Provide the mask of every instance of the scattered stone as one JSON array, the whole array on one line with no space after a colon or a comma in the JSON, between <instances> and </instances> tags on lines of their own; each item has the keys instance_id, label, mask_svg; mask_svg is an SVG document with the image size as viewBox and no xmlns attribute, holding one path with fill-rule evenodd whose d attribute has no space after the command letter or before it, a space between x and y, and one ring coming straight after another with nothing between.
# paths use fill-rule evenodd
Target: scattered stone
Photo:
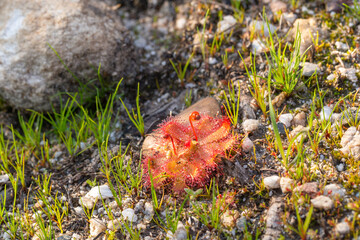
<instances>
[{"instance_id":1,"label":"scattered stone","mask_svg":"<svg viewBox=\"0 0 360 240\"><path fill-rule=\"evenodd\" d=\"M91 189L91 190L84 196L93 198L95 199L99 199L101 198L106 199L114 197L108 185L102 185L100 186L96 186Z\"/></svg>"},{"instance_id":2,"label":"scattered stone","mask_svg":"<svg viewBox=\"0 0 360 240\"><path fill-rule=\"evenodd\" d=\"M63 153L62 151L56 151L54 154L54 158L58 159Z\"/></svg>"},{"instance_id":3,"label":"scattered stone","mask_svg":"<svg viewBox=\"0 0 360 240\"><path fill-rule=\"evenodd\" d=\"M45 206L44 202L41 200L39 200L35 203L34 208L36 209L40 209Z\"/></svg>"},{"instance_id":4,"label":"scattered stone","mask_svg":"<svg viewBox=\"0 0 360 240\"><path fill-rule=\"evenodd\" d=\"M0 184L1 184L5 183L9 181L9 176L6 174L2 175L0 175Z\"/></svg>"},{"instance_id":5,"label":"scattered stone","mask_svg":"<svg viewBox=\"0 0 360 240\"><path fill-rule=\"evenodd\" d=\"M272 34L275 32L276 28L274 25L270 24L269 23L269 28L268 27L266 23L267 22L262 21L254 20L249 24L249 31L256 30L254 31L260 35L264 34L265 37L269 37L269 29Z\"/></svg>"},{"instance_id":6,"label":"scattered stone","mask_svg":"<svg viewBox=\"0 0 360 240\"><path fill-rule=\"evenodd\" d=\"M176 29L181 30L185 28L186 26L187 21L186 18L182 17L181 18L177 18L176 21Z\"/></svg>"},{"instance_id":7,"label":"scattered stone","mask_svg":"<svg viewBox=\"0 0 360 240\"><path fill-rule=\"evenodd\" d=\"M287 4L281 1L274 1L270 3L270 8L273 13L274 14L278 14L279 12L283 13L287 12Z\"/></svg>"},{"instance_id":8,"label":"scattered stone","mask_svg":"<svg viewBox=\"0 0 360 240\"><path fill-rule=\"evenodd\" d=\"M339 185L337 184L329 184L324 187L324 194L325 196L336 197L334 198L338 197L343 198L345 196L346 192L346 190Z\"/></svg>"},{"instance_id":9,"label":"scattered stone","mask_svg":"<svg viewBox=\"0 0 360 240\"><path fill-rule=\"evenodd\" d=\"M321 71L319 66L317 64L313 63L305 62L302 67L303 67L303 76L307 77L311 77L316 71L316 74L319 74L320 70Z\"/></svg>"},{"instance_id":10,"label":"scattered stone","mask_svg":"<svg viewBox=\"0 0 360 240\"><path fill-rule=\"evenodd\" d=\"M312 197L316 196L319 190L318 189L318 183L316 182L310 182L299 186L294 189L295 192L298 192L310 195Z\"/></svg>"},{"instance_id":11,"label":"scattered stone","mask_svg":"<svg viewBox=\"0 0 360 240\"><path fill-rule=\"evenodd\" d=\"M272 106L273 104L274 108L280 108L281 106L285 101L287 97L286 93L284 92L281 93L275 97L272 101Z\"/></svg>"},{"instance_id":12,"label":"scattered stone","mask_svg":"<svg viewBox=\"0 0 360 240\"><path fill-rule=\"evenodd\" d=\"M105 225L102 221L98 219L93 218L91 219L90 220L90 236L95 237L106 230L106 226Z\"/></svg>"},{"instance_id":13,"label":"scattered stone","mask_svg":"<svg viewBox=\"0 0 360 240\"><path fill-rule=\"evenodd\" d=\"M354 68L345 68L342 67L338 68L338 70L341 76L342 77L347 79L354 83L355 83L359 80L358 79L356 75L357 70Z\"/></svg>"},{"instance_id":14,"label":"scattered stone","mask_svg":"<svg viewBox=\"0 0 360 240\"><path fill-rule=\"evenodd\" d=\"M353 126L348 128L342 137L342 138L340 143L342 147L339 151L346 155L352 155L356 160L360 159L360 132L355 129L357 128Z\"/></svg>"},{"instance_id":15,"label":"scattered stone","mask_svg":"<svg viewBox=\"0 0 360 240\"><path fill-rule=\"evenodd\" d=\"M337 41L335 44L335 45L337 49L337 50L342 51L347 51L349 48L347 44L345 43L344 43Z\"/></svg>"},{"instance_id":16,"label":"scattered stone","mask_svg":"<svg viewBox=\"0 0 360 240\"><path fill-rule=\"evenodd\" d=\"M154 208L152 204L153 203L147 202L146 201L144 208L144 219L146 222L150 222L152 219L155 213Z\"/></svg>"},{"instance_id":17,"label":"scattered stone","mask_svg":"<svg viewBox=\"0 0 360 240\"><path fill-rule=\"evenodd\" d=\"M236 228L237 228L239 232L243 232L245 230L246 224L246 217L244 216L241 217L236 220Z\"/></svg>"},{"instance_id":18,"label":"scattered stone","mask_svg":"<svg viewBox=\"0 0 360 240\"><path fill-rule=\"evenodd\" d=\"M137 215L136 215L134 210L130 208L126 208L128 209L124 209L122 212L122 216L125 217L123 218L132 222L136 222L138 218Z\"/></svg>"},{"instance_id":19,"label":"scattered stone","mask_svg":"<svg viewBox=\"0 0 360 240\"><path fill-rule=\"evenodd\" d=\"M326 196L321 195L311 200L311 202L315 208L319 209L328 210L332 209L334 207L334 203L333 200Z\"/></svg>"},{"instance_id":20,"label":"scattered stone","mask_svg":"<svg viewBox=\"0 0 360 240\"><path fill-rule=\"evenodd\" d=\"M80 234L74 233L72 235L72 240L80 240L82 237Z\"/></svg>"},{"instance_id":21,"label":"scattered stone","mask_svg":"<svg viewBox=\"0 0 360 240\"><path fill-rule=\"evenodd\" d=\"M251 44L251 47L252 53L256 54L260 54L261 53L267 48L265 44L259 39L254 39Z\"/></svg>"},{"instance_id":22,"label":"scattered stone","mask_svg":"<svg viewBox=\"0 0 360 240\"><path fill-rule=\"evenodd\" d=\"M299 113L298 113L294 116L293 123L294 126L298 126L300 125L305 127L306 125L306 116L305 112L301 112Z\"/></svg>"},{"instance_id":23,"label":"scattered stone","mask_svg":"<svg viewBox=\"0 0 360 240\"><path fill-rule=\"evenodd\" d=\"M242 124L242 126L245 132L250 133L256 131L258 129L259 125L260 124L258 120L252 119L249 119L245 120Z\"/></svg>"},{"instance_id":24,"label":"scattered stone","mask_svg":"<svg viewBox=\"0 0 360 240\"><path fill-rule=\"evenodd\" d=\"M138 213L143 212L144 208L145 201L146 200L142 199L137 203L136 204L134 208L135 213Z\"/></svg>"},{"instance_id":25,"label":"scattered stone","mask_svg":"<svg viewBox=\"0 0 360 240\"><path fill-rule=\"evenodd\" d=\"M287 21L289 25L292 25L295 21L297 19L297 15L292 12L288 13L283 13L282 15L286 21Z\"/></svg>"},{"instance_id":26,"label":"scattered stone","mask_svg":"<svg viewBox=\"0 0 360 240\"><path fill-rule=\"evenodd\" d=\"M244 94L241 94L240 99L240 103L239 105L241 109L241 113L242 117L243 120L250 119L256 119L256 115L252 107L251 106L251 101L254 99L248 95Z\"/></svg>"},{"instance_id":27,"label":"scattered stone","mask_svg":"<svg viewBox=\"0 0 360 240\"><path fill-rule=\"evenodd\" d=\"M281 114L279 117L279 121L282 122L288 129L291 125L291 121L293 120L293 115L289 113L285 114Z\"/></svg>"},{"instance_id":28,"label":"scattered stone","mask_svg":"<svg viewBox=\"0 0 360 240\"><path fill-rule=\"evenodd\" d=\"M121 220L120 218L116 218L118 219L111 220L108 222L107 227L109 229L112 231L115 231L120 228L121 224Z\"/></svg>"},{"instance_id":29,"label":"scattered stone","mask_svg":"<svg viewBox=\"0 0 360 240\"><path fill-rule=\"evenodd\" d=\"M217 27L217 31L215 32L220 33L225 32L230 32L232 28L236 25L237 21L232 15L228 15L224 16L222 21L218 22Z\"/></svg>"},{"instance_id":30,"label":"scattered stone","mask_svg":"<svg viewBox=\"0 0 360 240\"><path fill-rule=\"evenodd\" d=\"M332 109L328 106L324 106L320 113L320 117L321 121L325 121L324 120L328 121L330 118L332 111Z\"/></svg>"},{"instance_id":31,"label":"scattered stone","mask_svg":"<svg viewBox=\"0 0 360 240\"><path fill-rule=\"evenodd\" d=\"M242 142L242 145L241 145L244 152L248 153L249 152L253 151L253 147L254 145L250 138L246 137L245 137Z\"/></svg>"},{"instance_id":32,"label":"scattered stone","mask_svg":"<svg viewBox=\"0 0 360 240\"><path fill-rule=\"evenodd\" d=\"M277 197L272 199L271 204L268 210L266 217L266 226L265 233L262 239L268 239L266 240L274 239L278 239L283 229L283 225L281 219L280 221L282 214L284 205L283 201L281 197Z\"/></svg>"},{"instance_id":33,"label":"scattered stone","mask_svg":"<svg viewBox=\"0 0 360 240\"><path fill-rule=\"evenodd\" d=\"M290 190L292 190L295 183L295 181L293 179L285 177L281 177L280 180L280 187L283 193L287 193L292 191Z\"/></svg>"},{"instance_id":34,"label":"scattered stone","mask_svg":"<svg viewBox=\"0 0 360 240\"><path fill-rule=\"evenodd\" d=\"M313 52L313 43L312 38L316 39L318 32L319 41L323 40L328 35L328 31L326 29L318 28L317 25L315 18L309 18L307 19L298 19L294 22L293 27L290 31L288 36L289 40L289 41L293 41L296 37L296 36L298 29L301 34L300 54L304 54L307 51Z\"/></svg>"},{"instance_id":35,"label":"scattered stone","mask_svg":"<svg viewBox=\"0 0 360 240\"><path fill-rule=\"evenodd\" d=\"M212 65L216 64L217 62L216 58L210 57L209 60L209 64Z\"/></svg>"},{"instance_id":36,"label":"scattered stone","mask_svg":"<svg viewBox=\"0 0 360 240\"><path fill-rule=\"evenodd\" d=\"M336 223L335 231L337 235L345 235L349 233L350 233L350 227L348 223L346 222L341 222L337 224Z\"/></svg>"},{"instance_id":37,"label":"scattered stone","mask_svg":"<svg viewBox=\"0 0 360 240\"><path fill-rule=\"evenodd\" d=\"M285 124L281 123L283 122L278 122L277 125L278 130L280 135L283 136L287 135L286 134L285 128Z\"/></svg>"},{"instance_id":38,"label":"scattered stone","mask_svg":"<svg viewBox=\"0 0 360 240\"><path fill-rule=\"evenodd\" d=\"M137 64L139 57L132 43L130 36L118 16L105 1L89 0L80 0L74 1L70 0L58 1L49 0L39 1L22 1L5 0L1 1L0 16L0 96L11 105L20 109L33 109L39 111L52 111L52 102L56 108L60 103L60 99L56 94L63 92L77 92L78 85L71 74L67 72L57 56L48 45L48 43L54 48L67 66L80 79L90 79L98 74L93 68L101 65L101 73L106 73L114 77L113 80L117 82L119 78L124 77L130 83L136 75L139 64Z\"/></svg>"},{"instance_id":39,"label":"scattered stone","mask_svg":"<svg viewBox=\"0 0 360 240\"><path fill-rule=\"evenodd\" d=\"M76 213L77 214L81 216L81 215L85 214L85 213L82 207L78 206L79 207L75 207L74 210Z\"/></svg>"},{"instance_id":40,"label":"scattered stone","mask_svg":"<svg viewBox=\"0 0 360 240\"><path fill-rule=\"evenodd\" d=\"M63 236L59 236L56 240L72 240L72 236L66 235L61 235Z\"/></svg>"},{"instance_id":41,"label":"scattered stone","mask_svg":"<svg viewBox=\"0 0 360 240\"><path fill-rule=\"evenodd\" d=\"M333 12L338 13L340 13L341 12L343 8L343 4L351 5L353 2L353 0L330 0L325 2L326 10L329 13Z\"/></svg>"},{"instance_id":42,"label":"scattered stone","mask_svg":"<svg viewBox=\"0 0 360 240\"><path fill-rule=\"evenodd\" d=\"M345 164L341 163L336 166L336 167L339 172L345 171L344 170L345 166L343 165Z\"/></svg>"},{"instance_id":43,"label":"scattered stone","mask_svg":"<svg viewBox=\"0 0 360 240\"><path fill-rule=\"evenodd\" d=\"M220 220L223 226L226 228L232 229L234 226L235 228L236 220L239 218L240 214L237 210L227 210L221 215Z\"/></svg>"},{"instance_id":44,"label":"scattered stone","mask_svg":"<svg viewBox=\"0 0 360 240\"><path fill-rule=\"evenodd\" d=\"M308 137L306 133L307 132L309 128L301 126L302 125L299 125L291 131L289 135L289 138L292 139L296 137L297 137L296 142L300 142L302 136L305 140Z\"/></svg>"},{"instance_id":45,"label":"scattered stone","mask_svg":"<svg viewBox=\"0 0 360 240\"><path fill-rule=\"evenodd\" d=\"M95 203L96 200L94 198L90 197L87 197L85 196L79 199L79 204L82 205L88 209L92 209L94 207Z\"/></svg>"},{"instance_id":46,"label":"scattered stone","mask_svg":"<svg viewBox=\"0 0 360 240\"><path fill-rule=\"evenodd\" d=\"M174 234L175 240L186 240L187 238L187 231L185 227L181 221L179 221L177 227L177 229Z\"/></svg>"},{"instance_id":47,"label":"scattered stone","mask_svg":"<svg viewBox=\"0 0 360 240\"><path fill-rule=\"evenodd\" d=\"M11 235L7 232L5 232L2 234L2 238L5 240L10 240L11 239Z\"/></svg>"},{"instance_id":48,"label":"scattered stone","mask_svg":"<svg viewBox=\"0 0 360 240\"><path fill-rule=\"evenodd\" d=\"M267 189L276 189L280 187L280 177L276 175L268 177L265 177L263 181L264 181L264 184Z\"/></svg>"}]
</instances>

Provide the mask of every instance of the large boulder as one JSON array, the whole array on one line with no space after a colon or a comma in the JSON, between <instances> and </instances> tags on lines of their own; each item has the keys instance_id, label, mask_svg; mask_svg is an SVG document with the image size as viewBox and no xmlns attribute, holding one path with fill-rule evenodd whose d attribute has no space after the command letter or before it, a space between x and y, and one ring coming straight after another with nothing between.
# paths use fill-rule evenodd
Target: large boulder
<instances>
[{"instance_id":1,"label":"large boulder","mask_svg":"<svg viewBox=\"0 0 360 240\"><path fill-rule=\"evenodd\" d=\"M0 96L15 108L22 109L30 108L40 111L50 110L52 101L56 106L59 98L54 95L60 92L77 92L78 82L65 68L49 45L55 49L69 69L84 83L96 77L96 70L101 62L101 72L117 83L122 76L131 82L137 72L136 55L130 37L112 8L103 1L93 0L34 0L30 1L22 0L2 0L0 11Z\"/></svg>"}]
</instances>

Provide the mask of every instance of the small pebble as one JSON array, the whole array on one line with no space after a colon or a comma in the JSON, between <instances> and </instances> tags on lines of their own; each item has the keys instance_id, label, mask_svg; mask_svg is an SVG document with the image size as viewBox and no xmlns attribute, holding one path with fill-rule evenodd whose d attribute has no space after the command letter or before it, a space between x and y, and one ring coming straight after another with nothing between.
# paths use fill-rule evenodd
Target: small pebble
<instances>
[{"instance_id":1,"label":"small pebble","mask_svg":"<svg viewBox=\"0 0 360 240\"><path fill-rule=\"evenodd\" d=\"M90 236L96 237L94 236L96 236L102 232L106 230L106 226L105 225L101 220L92 218L91 220L90 218Z\"/></svg>"},{"instance_id":2,"label":"small pebble","mask_svg":"<svg viewBox=\"0 0 360 240\"><path fill-rule=\"evenodd\" d=\"M254 119L249 119L245 120L242 124L242 128L243 126L244 131L249 133L253 132L257 130L259 126L259 121Z\"/></svg>"},{"instance_id":3,"label":"small pebble","mask_svg":"<svg viewBox=\"0 0 360 240\"><path fill-rule=\"evenodd\" d=\"M6 174L2 175L0 175L0 184L5 183L9 181L9 176Z\"/></svg>"},{"instance_id":4,"label":"small pebble","mask_svg":"<svg viewBox=\"0 0 360 240\"><path fill-rule=\"evenodd\" d=\"M295 181L293 179L285 177L281 177L280 180L280 187L283 193L286 193L291 192L292 189L295 183Z\"/></svg>"},{"instance_id":5,"label":"small pebble","mask_svg":"<svg viewBox=\"0 0 360 240\"><path fill-rule=\"evenodd\" d=\"M179 221L177 227L177 229L174 234L176 240L186 240L187 238L187 232L185 227L181 221Z\"/></svg>"},{"instance_id":6,"label":"small pebble","mask_svg":"<svg viewBox=\"0 0 360 240\"><path fill-rule=\"evenodd\" d=\"M324 195L332 197L344 197L346 193L346 190L339 185L337 184L329 184L324 187Z\"/></svg>"},{"instance_id":7,"label":"small pebble","mask_svg":"<svg viewBox=\"0 0 360 240\"><path fill-rule=\"evenodd\" d=\"M280 177L276 175L268 177L266 177L264 179L264 184L267 189L275 189L280 188Z\"/></svg>"},{"instance_id":8,"label":"small pebble","mask_svg":"<svg viewBox=\"0 0 360 240\"><path fill-rule=\"evenodd\" d=\"M253 147L254 145L250 138L246 137L245 137L242 142L242 145L241 145L244 152L248 152L246 153L253 151Z\"/></svg>"},{"instance_id":9,"label":"small pebble","mask_svg":"<svg viewBox=\"0 0 360 240\"><path fill-rule=\"evenodd\" d=\"M318 65L313 63L305 62L303 65L303 76L307 77L311 77L316 71L316 74L319 74L320 70L320 67Z\"/></svg>"},{"instance_id":10,"label":"small pebble","mask_svg":"<svg viewBox=\"0 0 360 240\"><path fill-rule=\"evenodd\" d=\"M124 209L122 212L122 217L123 215L124 219L126 219L132 222L136 222L138 218L137 215L136 215L134 210L130 208L126 208L128 209Z\"/></svg>"},{"instance_id":11,"label":"small pebble","mask_svg":"<svg viewBox=\"0 0 360 240\"><path fill-rule=\"evenodd\" d=\"M243 232L246 226L246 218L247 217L243 216L239 218L238 218L236 222L236 226L238 230L238 231Z\"/></svg>"},{"instance_id":12,"label":"small pebble","mask_svg":"<svg viewBox=\"0 0 360 240\"><path fill-rule=\"evenodd\" d=\"M349 233L350 232L350 228L348 224L349 223L343 222L339 222L341 223L336 224L335 231L337 235L345 235Z\"/></svg>"},{"instance_id":13,"label":"small pebble","mask_svg":"<svg viewBox=\"0 0 360 240\"><path fill-rule=\"evenodd\" d=\"M285 114L281 114L279 117L279 121L282 122L288 129L291 125L291 121L293 120L293 115L289 113Z\"/></svg>"},{"instance_id":14,"label":"small pebble","mask_svg":"<svg viewBox=\"0 0 360 240\"><path fill-rule=\"evenodd\" d=\"M345 166L343 165L345 164L341 163L336 166L336 167L339 172L345 171L344 170Z\"/></svg>"},{"instance_id":15,"label":"small pebble","mask_svg":"<svg viewBox=\"0 0 360 240\"><path fill-rule=\"evenodd\" d=\"M330 119L330 116L332 112L332 109L330 107L326 106L324 106L320 113L320 118L322 121L326 120L326 121Z\"/></svg>"},{"instance_id":16,"label":"small pebble","mask_svg":"<svg viewBox=\"0 0 360 240\"><path fill-rule=\"evenodd\" d=\"M299 112L301 113L297 113L294 117L293 121L293 125L296 126L300 125L305 127L306 125L306 116L305 112Z\"/></svg>"},{"instance_id":17,"label":"small pebble","mask_svg":"<svg viewBox=\"0 0 360 240\"><path fill-rule=\"evenodd\" d=\"M326 196L321 195L311 200L311 202L314 206L314 207L318 209L329 210L333 208L334 207L334 203L333 200Z\"/></svg>"},{"instance_id":18,"label":"small pebble","mask_svg":"<svg viewBox=\"0 0 360 240\"><path fill-rule=\"evenodd\" d=\"M120 228L121 223L121 219L117 218L119 219L110 220L107 225L107 228L111 230L112 231L114 231Z\"/></svg>"},{"instance_id":19,"label":"small pebble","mask_svg":"<svg viewBox=\"0 0 360 240\"><path fill-rule=\"evenodd\" d=\"M80 234L74 233L72 235L72 240L80 240L82 237Z\"/></svg>"}]
</instances>

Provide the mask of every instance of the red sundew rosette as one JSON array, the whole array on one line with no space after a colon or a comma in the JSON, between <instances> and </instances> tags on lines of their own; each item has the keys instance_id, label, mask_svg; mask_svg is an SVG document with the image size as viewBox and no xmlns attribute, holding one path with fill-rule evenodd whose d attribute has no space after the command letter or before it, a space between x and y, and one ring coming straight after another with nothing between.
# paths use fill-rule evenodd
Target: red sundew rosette
<instances>
[{"instance_id":1,"label":"red sundew rosette","mask_svg":"<svg viewBox=\"0 0 360 240\"><path fill-rule=\"evenodd\" d=\"M156 131L157 135L153 148L143 157L144 178L145 186L151 186L149 172L150 170L153 180L154 188L164 187L168 186L175 191L182 191L185 187L196 188L200 188L206 185L209 181L213 173L217 171L218 167L219 155L225 155L225 151L231 148L237 139L231 134L231 123L227 117L214 118L207 115L200 115L195 111L190 117L190 121L180 121L174 118L169 118L158 127Z\"/></svg>"}]
</instances>

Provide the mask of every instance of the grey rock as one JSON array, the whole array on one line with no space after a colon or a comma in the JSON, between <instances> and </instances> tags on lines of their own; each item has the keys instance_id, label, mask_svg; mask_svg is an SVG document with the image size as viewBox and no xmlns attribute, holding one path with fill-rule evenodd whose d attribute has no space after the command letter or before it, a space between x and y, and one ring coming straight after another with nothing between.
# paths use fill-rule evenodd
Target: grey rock
<instances>
[{"instance_id":1,"label":"grey rock","mask_svg":"<svg viewBox=\"0 0 360 240\"><path fill-rule=\"evenodd\" d=\"M301 34L300 54L304 54L307 51L313 52L313 43L312 39L317 37L317 33L318 33L319 41L326 38L328 34L328 33L327 29L318 27L315 18L310 18L308 19L298 19L294 22L293 27L290 31L288 36L288 40L293 41L295 39L298 29Z\"/></svg>"},{"instance_id":2,"label":"grey rock","mask_svg":"<svg viewBox=\"0 0 360 240\"><path fill-rule=\"evenodd\" d=\"M305 62L303 65L303 76L307 77L311 77L316 71L316 74L319 74L320 70L320 68L317 64L313 63Z\"/></svg>"},{"instance_id":3,"label":"grey rock","mask_svg":"<svg viewBox=\"0 0 360 240\"><path fill-rule=\"evenodd\" d=\"M0 184L1 184L5 183L9 181L9 177L8 174L3 174L5 175L0 175Z\"/></svg>"},{"instance_id":4,"label":"grey rock","mask_svg":"<svg viewBox=\"0 0 360 240\"><path fill-rule=\"evenodd\" d=\"M186 240L187 238L187 231L185 227L181 221L179 221L177 227L177 229L174 234L176 240Z\"/></svg>"},{"instance_id":5,"label":"grey rock","mask_svg":"<svg viewBox=\"0 0 360 240\"><path fill-rule=\"evenodd\" d=\"M144 219L145 221L150 222L152 219L155 213L154 208L151 202L146 202L144 206L144 216L145 214Z\"/></svg>"},{"instance_id":6,"label":"grey rock","mask_svg":"<svg viewBox=\"0 0 360 240\"><path fill-rule=\"evenodd\" d=\"M249 152L253 151L253 148L254 144L251 140L250 138L246 137L242 140L242 144L241 146L244 152Z\"/></svg>"},{"instance_id":7,"label":"grey rock","mask_svg":"<svg viewBox=\"0 0 360 240\"><path fill-rule=\"evenodd\" d=\"M324 187L324 195L332 197L339 197L343 198L345 196L346 192L346 190L344 188L337 184L329 184Z\"/></svg>"},{"instance_id":8,"label":"grey rock","mask_svg":"<svg viewBox=\"0 0 360 240\"><path fill-rule=\"evenodd\" d=\"M282 223L282 221L280 221L283 210L284 205L283 201L281 197L277 197L272 199L271 204L268 210L266 217L266 225L265 234L264 234L262 239L269 239L267 240L274 239L278 239L280 235L283 228Z\"/></svg>"},{"instance_id":9,"label":"grey rock","mask_svg":"<svg viewBox=\"0 0 360 240\"><path fill-rule=\"evenodd\" d=\"M56 239L59 240L72 240L72 236L67 235L63 235L61 236L60 236Z\"/></svg>"},{"instance_id":10,"label":"grey rock","mask_svg":"<svg viewBox=\"0 0 360 240\"><path fill-rule=\"evenodd\" d=\"M106 226L105 225L102 221L98 219L93 218L91 219L90 220L90 236L95 237L102 232L104 232L106 230Z\"/></svg>"},{"instance_id":11,"label":"grey rock","mask_svg":"<svg viewBox=\"0 0 360 240\"><path fill-rule=\"evenodd\" d=\"M285 126L286 128L285 124L281 123L283 122L278 122L277 125L278 130L280 135L283 136L284 136L286 135Z\"/></svg>"},{"instance_id":12,"label":"grey rock","mask_svg":"<svg viewBox=\"0 0 360 240\"><path fill-rule=\"evenodd\" d=\"M239 218L238 218L236 222L236 226L238 230L239 231L241 232L245 230L246 224L246 218L247 217L243 216Z\"/></svg>"},{"instance_id":13,"label":"grey rock","mask_svg":"<svg viewBox=\"0 0 360 240\"><path fill-rule=\"evenodd\" d=\"M283 13L282 15L284 18L288 23L288 24L292 25L295 21L297 19L297 15L291 12L289 13Z\"/></svg>"},{"instance_id":14,"label":"grey rock","mask_svg":"<svg viewBox=\"0 0 360 240\"><path fill-rule=\"evenodd\" d=\"M289 113L285 114L281 114L279 117L279 121L282 122L288 129L291 125L291 121L293 120L293 115Z\"/></svg>"},{"instance_id":15,"label":"grey rock","mask_svg":"<svg viewBox=\"0 0 360 240\"><path fill-rule=\"evenodd\" d=\"M342 77L347 79L354 83L355 83L359 80L358 79L356 75L357 71L355 68L345 68L342 67L338 68L338 70L341 76Z\"/></svg>"},{"instance_id":16,"label":"grey rock","mask_svg":"<svg viewBox=\"0 0 360 240\"><path fill-rule=\"evenodd\" d=\"M343 51L347 51L349 48L347 44L345 43L344 43L337 41L335 44L335 45L337 49L338 50Z\"/></svg>"},{"instance_id":17,"label":"grey rock","mask_svg":"<svg viewBox=\"0 0 360 240\"><path fill-rule=\"evenodd\" d=\"M320 118L322 121L326 120L326 121L330 119L332 111L332 109L330 107L326 106L324 106L320 113Z\"/></svg>"},{"instance_id":18,"label":"grey rock","mask_svg":"<svg viewBox=\"0 0 360 240\"><path fill-rule=\"evenodd\" d=\"M280 187L283 193L286 193L291 192L291 191L294 186L295 182L293 179L285 177L281 177L280 180Z\"/></svg>"},{"instance_id":19,"label":"grey rock","mask_svg":"<svg viewBox=\"0 0 360 240\"><path fill-rule=\"evenodd\" d=\"M257 130L260 124L258 120L254 119L249 119L245 120L242 124L242 126L245 132L249 133L253 132Z\"/></svg>"},{"instance_id":20,"label":"grey rock","mask_svg":"<svg viewBox=\"0 0 360 240\"><path fill-rule=\"evenodd\" d=\"M349 227L348 223L344 222L339 222L341 223L336 224L335 231L337 235L345 235L349 233L350 231L350 225Z\"/></svg>"},{"instance_id":21,"label":"grey rock","mask_svg":"<svg viewBox=\"0 0 360 240\"><path fill-rule=\"evenodd\" d=\"M217 33L228 32L230 32L232 28L236 25L237 21L232 15L227 15L223 17L223 20L219 21L217 27Z\"/></svg>"},{"instance_id":22,"label":"grey rock","mask_svg":"<svg viewBox=\"0 0 360 240\"><path fill-rule=\"evenodd\" d=\"M275 0L270 3L270 8L274 15L275 14L276 14L280 12L282 13L287 12L287 4L281 1Z\"/></svg>"},{"instance_id":23,"label":"grey rock","mask_svg":"<svg viewBox=\"0 0 360 240\"><path fill-rule=\"evenodd\" d=\"M132 222L136 222L138 218L137 215L136 215L134 210L130 208L126 208L128 209L124 209L122 212L122 217L123 215L124 219L126 219Z\"/></svg>"},{"instance_id":24,"label":"grey rock","mask_svg":"<svg viewBox=\"0 0 360 240\"><path fill-rule=\"evenodd\" d=\"M276 27L274 25L270 24L269 23L269 28L266 23L267 22L257 20L253 20L249 25L249 30L251 31L253 28L255 31L255 32L261 35L263 33L265 37L269 37L270 33L269 35L270 31L272 34L276 31Z\"/></svg>"},{"instance_id":25,"label":"grey rock","mask_svg":"<svg viewBox=\"0 0 360 240\"><path fill-rule=\"evenodd\" d=\"M264 181L264 184L267 189L275 189L280 188L280 177L276 175L268 177L265 177L263 181Z\"/></svg>"},{"instance_id":26,"label":"grey rock","mask_svg":"<svg viewBox=\"0 0 360 240\"><path fill-rule=\"evenodd\" d=\"M55 107L59 105L59 98L56 94L62 92L75 92L78 88L78 83L64 67L56 55L47 44L49 44L56 50L69 69L78 77L81 82L85 83L85 79L90 79L98 75L92 66L98 67L101 62L102 73L106 73L117 82L121 77L125 77L130 83L135 76L138 68L136 52L131 40L126 30L123 26L119 18L105 1L89 0L65 0L55 1L49 0L37 1L15 0L2 0L0 14L0 96L11 105L20 109L34 109L40 111L51 110L51 102Z\"/></svg>"},{"instance_id":27,"label":"grey rock","mask_svg":"<svg viewBox=\"0 0 360 240\"><path fill-rule=\"evenodd\" d=\"M342 137L341 141L340 143L342 147L339 151L346 155L351 155L356 159L360 159L360 132L358 131L357 131L356 127L353 126L348 128Z\"/></svg>"},{"instance_id":28,"label":"grey rock","mask_svg":"<svg viewBox=\"0 0 360 240\"><path fill-rule=\"evenodd\" d=\"M311 202L315 208L319 209L328 210L332 209L334 207L334 203L332 199L326 196L321 195L311 200Z\"/></svg>"}]
</instances>

